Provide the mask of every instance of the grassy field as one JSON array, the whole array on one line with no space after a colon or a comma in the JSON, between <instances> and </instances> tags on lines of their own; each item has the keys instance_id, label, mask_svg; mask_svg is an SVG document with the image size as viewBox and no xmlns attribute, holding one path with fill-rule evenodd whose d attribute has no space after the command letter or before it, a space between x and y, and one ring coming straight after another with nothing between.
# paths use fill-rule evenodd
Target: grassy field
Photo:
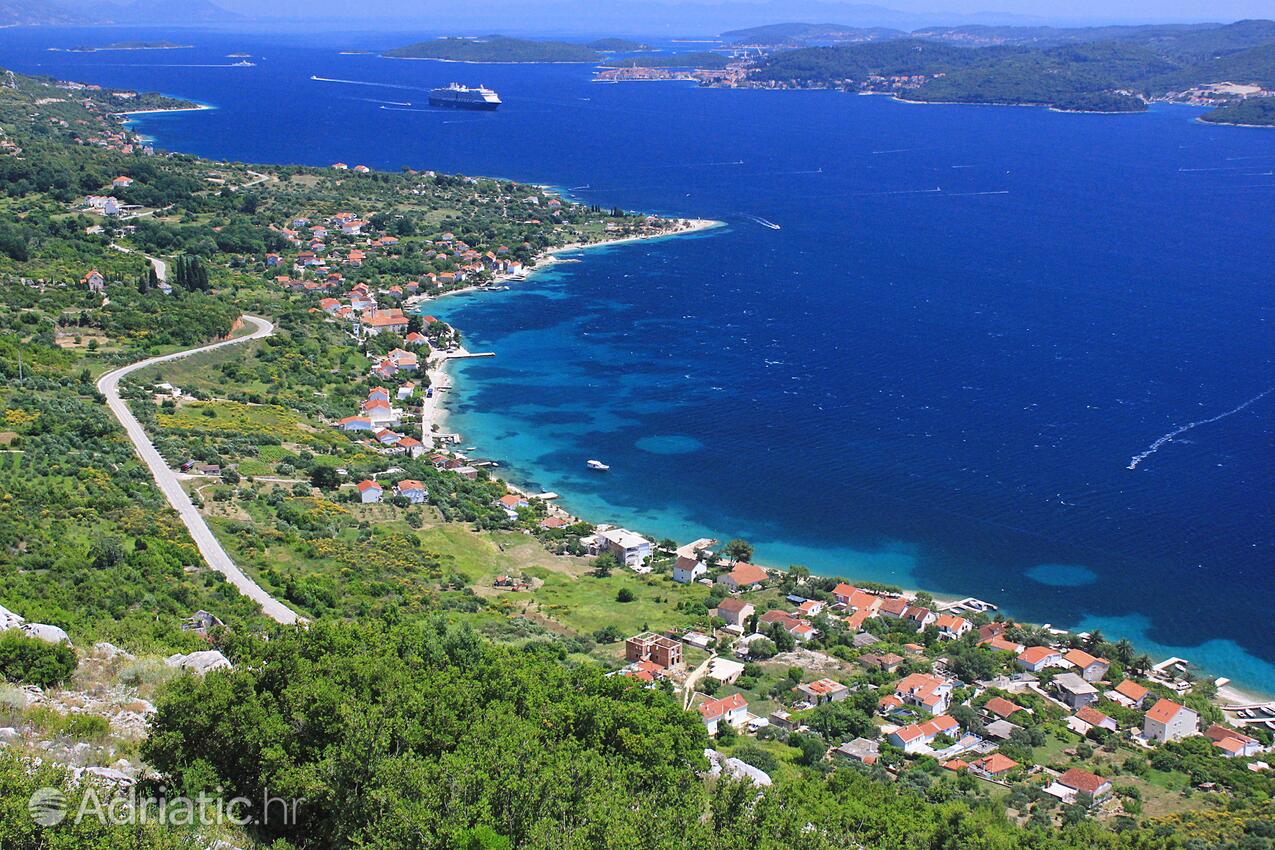
<instances>
[{"instance_id":1,"label":"grassy field","mask_svg":"<svg viewBox=\"0 0 1275 850\"><path fill-rule=\"evenodd\" d=\"M543 581L543 585L531 593L538 612L580 634L590 634L611 625L627 635L649 628L660 629L691 626L703 620L677 609L680 600L701 600L707 596L707 589L698 585L680 586L666 576L639 576L627 570L618 570L605 579L590 575L587 565L581 564L578 569L566 572L543 569L531 569L528 573ZM617 596L622 588L632 592L634 599L628 602L618 602Z\"/></svg>"}]
</instances>

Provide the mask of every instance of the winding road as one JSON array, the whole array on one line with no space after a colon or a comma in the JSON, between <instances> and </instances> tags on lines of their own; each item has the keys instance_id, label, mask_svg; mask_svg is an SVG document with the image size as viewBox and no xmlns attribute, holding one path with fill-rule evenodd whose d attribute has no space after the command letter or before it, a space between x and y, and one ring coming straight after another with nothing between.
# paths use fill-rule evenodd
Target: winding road
<instances>
[{"instance_id":1,"label":"winding road","mask_svg":"<svg viewBox=\"0 0 1275 850\"><path fill-rule=\"evenodd\" d=\"M122 378L139 370L161 363L178 360L191 355L270 336L275 330L273 323L263 318L245 315L242 320L256 327L250 334L191 349L145 359L105 374L97 381L97 389L105 396L108 407L120 422L139 455L148 467L158 487L174 510L178 513L208 565L226 577L241 593L259 604L266 615L281 623L292 624L306 620L269 594L238 568L217 539L183 488L176 473L169 467L119 394L119 383Z\"/></svg>"}]
</instances>

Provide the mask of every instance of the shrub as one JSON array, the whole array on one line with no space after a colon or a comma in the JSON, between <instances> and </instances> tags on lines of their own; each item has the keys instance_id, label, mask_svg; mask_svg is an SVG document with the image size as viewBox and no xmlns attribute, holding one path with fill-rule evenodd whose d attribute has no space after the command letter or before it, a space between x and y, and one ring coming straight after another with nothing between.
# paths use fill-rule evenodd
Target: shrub
<instances>
[{"instance_id":1,"label":"shrub","mask_svg":"<svg viewBox=\"0 0 1275 850\"><path fill-rule=\"evenodd\" d=\"M35 638L31 638L11 629L0 635L0 674L6 681L48 687L61 684L76 670L76 656L74 650L66 644L50 644Z\"/></svg>"}]
</instances>

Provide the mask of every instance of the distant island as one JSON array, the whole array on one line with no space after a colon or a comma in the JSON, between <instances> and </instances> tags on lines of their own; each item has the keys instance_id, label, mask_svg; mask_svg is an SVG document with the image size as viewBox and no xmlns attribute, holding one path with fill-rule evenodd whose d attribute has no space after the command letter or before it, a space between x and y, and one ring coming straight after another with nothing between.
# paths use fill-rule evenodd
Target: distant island
<instances>
[{"instance_id":1,"label":"distant island","mask_svg":"<svg viewBox=\"0 0 1275 850\"><path fill-rule=\"evenodd\" d=\"M166 41L119 41L103 46L79 46L71 48L67 52L91 52L137 50L154 50L187 49L194 47L190 44L182 44Z\"/></svg>"},{"instance_id":2,"label":"distant island","mask_svg":"<svg viewBox=\"0 0 1275 850\"><path fill-rule=\"evenodd\" d=\"M769 50L763 58L752 60L742 74L714 84L758 88L828 88L852 92L892 94L910 102L1030 105L1045 106L1061 110L1115 113L1143 111L1156 101L1220 107L1205 120L1223 123L1274 124L1275 109L1262 99L1275 95L1275 20L1249 20L1227 25L1181 25L1060 29L1043 27L978 27L934 28L890 38L887 33L809 25L781 25L726 34L733 37L791 39L840 37L862 39L854 43ZM1228 119L1238 110L1243 122Z\"/></svg>"},{"instance_id":3,"label":"distant island","mask_svg":"<svg viewBox=\"0 0 1275 850\"><path fill-rule=\"evenodd\" d=\"M483 63L593 63L601 58L600 52L587 45L558 41L519 39L496 35L475 38L445 37L387 50L382 55L389 58L418 59L429 59L445 61Z\"/></svg>"}]
</instances>

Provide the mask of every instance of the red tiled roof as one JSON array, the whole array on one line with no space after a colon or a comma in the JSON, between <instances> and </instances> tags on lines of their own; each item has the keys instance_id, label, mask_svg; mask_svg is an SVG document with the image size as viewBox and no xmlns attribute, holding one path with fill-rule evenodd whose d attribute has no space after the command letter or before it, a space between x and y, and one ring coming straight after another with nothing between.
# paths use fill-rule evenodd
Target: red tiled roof
<instances>
[{"instance_id":1,"label":"red tiled roof","mask_svg":"<svg viewBox=\"0 0 1275 850\"><path fill-rule=\"evenodd\" d=\"M1090 706L1085 706L1076 712L1075 716L1080 720L1094 726L1100 726L1111 718Z\"/></svg>"},{"instance_id":2,"label":"red tiled roof","mask_svg":"<svg viewBox=\"0 0 1275 850\"><path fill-rule=\"evenodd\" d=\"M1087 771L1077 768L1071 768L1062 774L1057 780L1059 784L1092 795L1096 794L1103 784L1107 784L1108 780Z\"/></svg>"},{"instance_id":3,"label":"red tiled roof","mask_svg":"<svg viewBox=\"0 0 1275 850\"><path fill-rule=\"evenodd\" d=\"M991 775L998 775L1009 771L1019 766L1019 763L1000 753L995 753L973 762L973 766Z\"/></svg>"},{"instance_id":4,"label":"red tiled roof","mask_svg":"<svg viewBox=\"0 0 1275 850\"><path fill-rule=\"evenodd\" d=\"M1136 702L1140 701L1148 695L1149 691L1147 688L1129 679L1125 679L1114 688L1116 692Z\"/></svg>"},{"instance_id":5,"label":"red tiled roof","mask_svg":"<svg viewBox=\"0 0 1275 850\"><path fill-rule=\"evenodd\" d=\"M738 585L750 585L763 583L768 579L768 575L764 569L753 564L740 562L735 564L729 574L732 580Z\"/></svg>"},{"instance_id":6,"label":"red tiled roof","mask_svg":"<svg viewBox=\"0 0 1275 850\"><path fill-rule=\"evenodd\" d=\"M1056 650L1046 646L1033 646L1027 648L1020 653L1019 658L1026 663L1034 665L1040 663L1051 656L1055 656L1059 654Z\"/></svg>"},{"instance_id":7,"label":"red tiled roof","mask_svg":"<svg viewBox=\"0 0 1275 850\"><path fill-rule=\"evenodd\" d=\"M1170 723L1173 719L1184 706L1167 699L1161 698L1152 707L1147 713L1146 717L1163 724Z\"/></svg>"},{"instance_id":8,"label":"red tiled roof","mask_svg":"<svg viewBox=\"0 0 1275 850\"><path fill-rule=\"evenodd\" d=\"M985 706L986 709L1001 718L1008 718L1018 711L1022 711L1023 708L1008 700L998 696L988 700Z\"/></svg>"}]
</instances>

